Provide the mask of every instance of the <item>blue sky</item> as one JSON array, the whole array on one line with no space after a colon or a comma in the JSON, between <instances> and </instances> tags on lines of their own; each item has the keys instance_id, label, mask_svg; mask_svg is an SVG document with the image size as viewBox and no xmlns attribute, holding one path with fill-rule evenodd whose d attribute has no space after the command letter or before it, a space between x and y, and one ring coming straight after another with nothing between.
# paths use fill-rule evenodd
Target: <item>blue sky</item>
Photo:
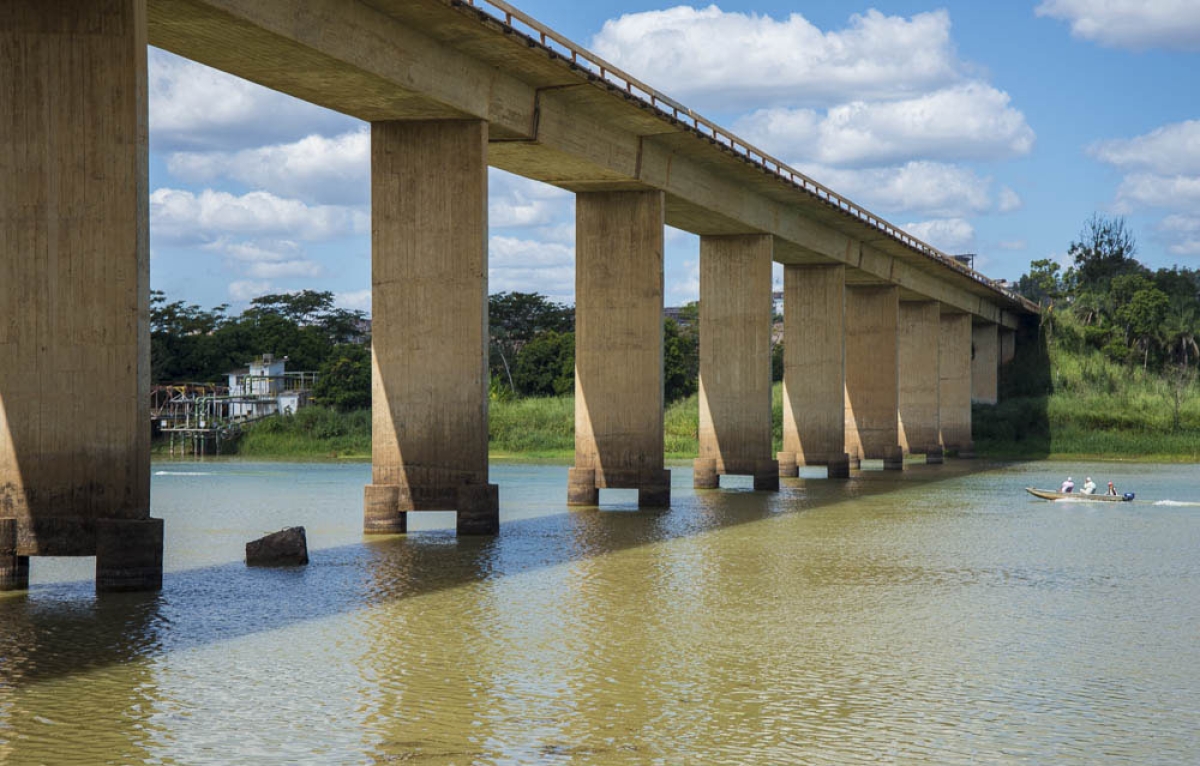
<instances>
[{"instance_id":1,"label":"blue sky","mask_svg":"<svg viewBox=\"0 0 1200 766\"><path fill-rule=\"evenodd\" d=\"M851 199L950 253L978 253L976 268L992 278L1016 279L1037 258L1064 261L1069 244L1092 212L1125 216L1139 240L1139 258L1152 267L1200 265L1200 0L1032 0L1028 2L786 2L752 0L693 6L632 0L579 3L524 0L517 7ZM341 305L370 311L368 126L152 48L150 66L152 284L172 297L209 306L228 302L237 311L258 294L309 288L334 291ZM552 188L494 170L491 175L489 289L535 291L573 302L573 196ZM698 238L668 229L665 303L673 305L697 298Z\"/></svg>"}]
</instances>

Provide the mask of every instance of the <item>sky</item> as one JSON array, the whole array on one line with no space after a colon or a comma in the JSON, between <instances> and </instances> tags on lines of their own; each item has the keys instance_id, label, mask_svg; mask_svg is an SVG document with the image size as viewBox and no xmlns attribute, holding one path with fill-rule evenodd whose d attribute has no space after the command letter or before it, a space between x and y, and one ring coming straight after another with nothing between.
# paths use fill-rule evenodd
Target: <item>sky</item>
<instances>
[{"instance_id":1,"label":"sky","mask_svg":"<svg viewBox=\"0 0 1200 766\"><path fill-rule=\"evenodd\" d=\"M643 0L519 0L517 7L644 81L857 203L946 252L976 254L975 267L989 278L1015 280L1038 258L1069 264L1067 250L1091 215L1123 216L1138 240L1138 259L1150 266L1200 268L1200 0L811 1L735 0L705 6ZM367 124L152 48L149 57L151 282L171 299L241 311L257 295L308 289L332 291L339 306L370 312L369 128ZM494 169L489 176L489 291L535 291L567 304L574 301L574 195ZM668 227L665 257L665 304L678 305L698 298L698 237Z\"/></svg>"}]
</instances>

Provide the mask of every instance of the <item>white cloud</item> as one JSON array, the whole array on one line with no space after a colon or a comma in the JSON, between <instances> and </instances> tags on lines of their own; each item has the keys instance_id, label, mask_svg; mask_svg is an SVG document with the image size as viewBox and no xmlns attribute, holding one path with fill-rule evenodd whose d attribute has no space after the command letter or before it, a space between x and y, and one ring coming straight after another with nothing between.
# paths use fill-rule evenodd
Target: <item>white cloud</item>
<instances>
[{"instance_id":1,"label":"white cloud","mask_svg":"<svg viewBox=\"0 0 1200 766\"><path fill-rule=\"evenodd\" d=\"M334 302L337 307L348 310L360 310L370 314L372 303L372 290L368 288L363 290L335 293Z\"/></svg>"},{"instance_id":2,"label":"white cloud","mask_svg":"<svg viewBox=\"0 0 1200 766\"><path fill-rule=\"evenodd\" d=\"M492 236L489 241L489 284L488 289L490 293L509 291L538 292L557 301L573 301L575 279L574 258L574 248L563 244L503 236Z\"/></svg>"},{"instance_id":3,"label":"white cloud","mask_svg":"<svg viewBox=\"0 0 1200 766\"><path fill-rule=\"evenodd\" d=\"M1200 206L1200 176L1186 176L1182 175L1166 176L1147 173L1135 173L1125 177L1118 188L1117 196L1116 211L1122 213L1128 213L1142 207L1151 207L1171 209L1195 209Z\"/></svg>"},{"instance_id":4,"label":"white cloud","mask_svg":"<svg viewBox=\"0 0 1200 766\"><path fill-rule=\"evenodd\" d=\"M951 218L903 224L902 228L906 231L927 243L947 253L960 253L972 249L974 242L974 228L970 223L960 218Z\"/></svg>"},{"instance_id":5,"label":"white cloud","mask_svg":"<svg viewBox=\"0 0 1200 766\"><path fill-rule=\"evenodd\" d=\"M489 174L489 225L496 228L545 227L559 225L562 218L571 216L573 211L573 194L545 183L525 178L494 169Z\"/></svg>"},{"instance_id":6,"label":"white cloud","mask_svg":"<svg viewBox=\"0 0 1200 766\"><path fill-rule=\"evenodd\" d=\"M1191 51L1200 50L1200 6L1193 0L1045 0L1035 9L1038 16L1049 17L1068 22L1074 36L1107 46L1138 50L1153 48L1163 48Z\"/></svg>"},{"instance_id":7,"label":"white cloud","mask_svg":"<svg viewBox=\"0 0 1200 766\"><path fill-rule=\"evenodd\" d=\"M276 292L276 291L269 282L263 281L238 280L228 284L228 292L233 301L246 302L266 294Z\"/></svg>"},{"instance_id":8,"label":"white cloud","mask_svg":"<svg viewBox=\"0 0 1200 766\"><path fill-rule=\"evenodd\" d=\"M870 209L895 212L906 212L940 218L955 218L988 212L992 209L991 179L982 177L963 167L933 162L911 162L902 166L864 169L844 169L801 165L800 169L812 178Z\"/></svg>"},{"instance_id":9,"label":"white cloud","mask_svg":"<svg viewBox=\"0 0 1200 766\"><path fill-rule=\"evenodd\" d=\"M684 260L682 269L675 270L667 275L666 284L666 303L673 305L680 305L699 299L700 286L699 259Z\"/></svg>"},{"instance_id":10,"label":"white cloud","mask_svg":"<svg viewBox=\"0 0 1200 766\"><path fill-rule=\"evenodd\" d=\"M944 10L917 14L909 19L885 15L875 10L851 16L846 29L823 32L798 13L781 20L757 14L727 13L712 5L699 9L683 5L665 10L628 14L607 22L591 42L592 50L652 85L673 95L724 108L785 102L810 105L829 105L856 99L894 98L898 95L921 93L958 80L959 65L950 41L950 17Z\"/></svg>"},{"instance_id":11,"label":"white cloud","mask_svg":"<svg viewBox=\"0 0 1200 766\"><path fill-rule=\"evenodd\" d=\"M150 215L152 236L183 242L212 240L225 235L294 237L301 240L326 240L369 230L369 217L365 212L346 207L322 205L310 206L298 200L281 198L266 192L251 192L240 196L207 189L197 194L184 190L158 188L150 194Z\"/></svg>"},{"instance_id":12,"label":"white cloud","mask_svg":"<svg viewBox=\"0 0 1200 766\"><path fill-rule=\"evenodd\" d=\"M1146 134L1129 139L1114 139L1098 142L1089 148L1089 152L1093 157L1119 168L1129 170L1143 170L1163 175L1200 175L1200 121L1191 120L1162 126Z\"/></svg>"},{"instance_id":13,"label":"white cloud","mask_svg":"<svg viewBox=\"0 0 1200 766\"><path fill-rule=\"evenodd\" d=\"M151 147L157 151L177 149L236 149L295 139L315 133L336 134L352 130L357 120L154 48L149 51L149 119Z\"/></svg>"},{"instance_id":14,"label":"white cloud","mask_svg":"<svg viewBox=\"0 0 1200 766\"><path fill-rule=\"evenodd\" d=\"M969 82L902 100L870 103L859 101L830 108L823 117L813 110L776 108L757 111L736 122L735 131L771 152L831 165L879 165L916 158L947 160L992 160L1027 154L1033 146L1034 134L1021 112L1010 106L1010 96L982 82Z\"/></svg>"},{"instance_id":15,"label":"white cloud","mask_svg":"<svg viewBox=\"0 0 1200 766\"><path fill-rule=\"evenodd\" d=\"M313 134L293 143L277 144L231 152L175 152L167 158L167 168L175 178L194 183L205 183L224 178L233 179L254 188L305 201L349 205L367 205L370 197L370 130L362 127L331 138Z\"/></svg>"},{"instance_id":16,"label":"white cloud","mask_svg":"<svg viewBox=\"0 0 1200 766\"><path fill-rule=\"evenodd\" d=\"M1001 188L998 194L997 207L997 211L1003 213L1012 212L1020 209L1023 205L1023 201L1017 193L1009 187L1006 186Z\"/></svg>"},{"instance_id":17,"label":"white cloud","mask_svg":"<svg viewBox=\"0 0 1200 766\"><path fill-rule=\"evenodd\" d=\"M1176 255L1200 255L1200 216L1174 214L1166 217L1158 225L1157 229L1161 238L1167 242L1169 252Z\"/></svg>"},{"instance_id":18,"label":"white cloud","mask_svg":"<svg viewBox=\"0 0 1200 766\"><path fill-rule=\"evenodd\" d=\"M996 248L1001 250L1016 251L1026 250L1028 246L1026 239L1017 239L1015 240L1010 240L1000 241L995 244Z\"/></svg>"},{"instance_id":19,"label":"white cloud","mask_svg":"<svg viewBox=\"0 0 1200 766\"><path fill-rule=\"evenodd\" d=\"M228 267L248 277L259 280L298 278L315 278L323 275L325 271L321 264L305 257L302 249L298 243L286 240L262 242L231 241L225 237L201 246L204 250L224 256Z\"/></svg>"}]
</instances>

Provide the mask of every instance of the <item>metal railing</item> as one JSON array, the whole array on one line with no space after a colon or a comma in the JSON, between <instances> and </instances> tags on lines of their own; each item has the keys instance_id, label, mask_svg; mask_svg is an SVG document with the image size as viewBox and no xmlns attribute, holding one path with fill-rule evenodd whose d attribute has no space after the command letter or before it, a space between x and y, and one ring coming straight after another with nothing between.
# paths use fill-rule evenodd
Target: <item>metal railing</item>
<instances>
[{"instance_id":1,"label":"metal railing","mask_svg":"<svg viewBox=\"0 0 1200 766\"><path fill-rule=\"evenodd\" d=\"M777 176L785 181L947 267L1017 301L1024 300L943 252L847 199L632 76L517 9L502 0L448 0L452 6L468 6L505 26L505 31L523 35L531 45L540 45L553 58L559 58L602 81L611 88L622 91L678 122L686 125L701 136Z\"/></svg>"}]
</instances>

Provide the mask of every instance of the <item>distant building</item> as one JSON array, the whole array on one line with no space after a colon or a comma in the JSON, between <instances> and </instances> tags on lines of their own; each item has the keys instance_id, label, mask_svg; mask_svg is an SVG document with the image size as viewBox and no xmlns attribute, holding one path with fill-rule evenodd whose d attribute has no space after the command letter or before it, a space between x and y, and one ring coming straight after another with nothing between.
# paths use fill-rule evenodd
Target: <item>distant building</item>
<instances>
[{"instance_id":1,"label":"distant building","mask_svg":"<svg viewBox=\"0 0 1200 766\"><path fill-rule=\"evenodd\" d=\"M315 385L316 373L308 372L286 373L287 358L275 359L270 353L251 362L248 368L233 371L228 374L230 400L229 405L229 417L237 419L255 419L275 414L291 414L308 405L312 389Z\"/></svg>"}]
</instances>

